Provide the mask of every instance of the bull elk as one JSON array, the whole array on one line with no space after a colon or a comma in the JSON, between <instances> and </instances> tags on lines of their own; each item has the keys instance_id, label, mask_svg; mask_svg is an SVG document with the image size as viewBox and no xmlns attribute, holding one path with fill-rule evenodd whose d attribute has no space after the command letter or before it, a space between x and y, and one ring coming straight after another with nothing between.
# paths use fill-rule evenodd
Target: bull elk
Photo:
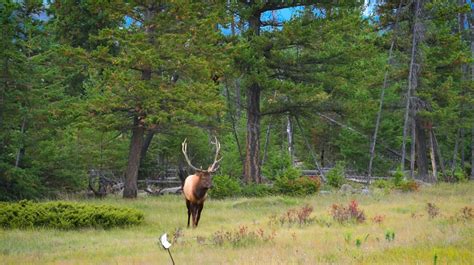
<instances>
[{"instance_id":1,"label":"bull elk","mask_svg":"<svg viewBox=\"0 0 474 265\"><path fill-rule=\"evenodd\" d=\"M215 153L214 162L209 166L207 170L199 169L193 166L187 154L187 143L185 138L182 144L182 151L186 160L187 164L196 172L192 175L190 175L185 179L183 187L183 194L185 198L188 212L188 219L187 226L190 227L190 217L192 214L192 222L193 228L197 227L199 222L202 210L207 196L207 192L212 186L212 178L211 174L215 173L219 167L219 162L221 161L222 157L218 159L219 155L220 147L220 143L215 136L215 142L212 142L216 149Z\"/></svg>"}]
</instances>

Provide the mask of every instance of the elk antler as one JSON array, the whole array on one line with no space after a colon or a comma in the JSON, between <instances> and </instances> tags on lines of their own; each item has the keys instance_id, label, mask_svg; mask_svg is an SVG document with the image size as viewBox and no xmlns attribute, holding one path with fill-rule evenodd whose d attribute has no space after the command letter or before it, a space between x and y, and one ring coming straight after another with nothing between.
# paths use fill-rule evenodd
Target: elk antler
<instances>
[{"instance_id":1,"label":"elk antler","mask_svg":"<svg viewBox=\"0 0 474 265\"><path fill-rule=\"evenodd\" d=\"M218 142L217 137L213 137L215 138L215 142L211 142L212 144L216 146L216 151L214 159L214 161L211 166L207 170L199 169L192 165L190 160L187 154L187 139L184 140L182 144L182 151L189 166L196 171L213 173L217 171L219 167L218 163L222 160L223 157L222 157L218 159L219 154L221 146L219 140Z\"/></svg>"},{"instance_id":2,"label":"elk antler","mask_svg":"<svg viewBox=\"0 0 474 265\"><path fill-rule=\"evenodd\" d=\"M217 164L222 160L223 157L222 156L219 160L218 158L221 146L219 140L218 142L217 137L213 137L215 138L215 142L211 142L212 144L216 146L216 151L214 160L213 164L209 167L208 171L213 173L217 171L220 165Z\"/></svg>"},{"instance_id":3,"label":"elk antler","mask_svg":"<svg viewBox=\"0 0 474 265\"><path fill-rule=\"evenodd\" d=\"M189 158L188 159L187 152L187 138L183 141L182 146L182 151L189 166L196 171L204 171L201 169L199 169L192 165Z\"/></svg>"}]
</instances>

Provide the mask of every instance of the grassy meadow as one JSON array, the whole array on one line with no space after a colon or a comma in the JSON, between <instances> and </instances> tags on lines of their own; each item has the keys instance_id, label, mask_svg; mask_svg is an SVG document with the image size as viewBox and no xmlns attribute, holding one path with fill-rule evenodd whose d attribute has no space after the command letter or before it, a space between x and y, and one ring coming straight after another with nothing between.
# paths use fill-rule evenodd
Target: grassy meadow
<instances>
[{"instance_id":1,"label":"grassy meadow","mask_svg":"<svg viewBox=\"0 0 474 265\"><path fill-rule=\"evenodd\" d=\"M171 264L168 253L157 244L160 235L166 232L174 242L171 249L176 264L436 264L474 264L474 218L467 218L460 210L466 207L474 208L474 182L461 184L442 184L422 188L419 192L407 193L377 190L368 195L343 195L336 192L301 198L284 197L240 198L221 200L208 200L205 205L199 227L195 229L186 229L186 206L181 196L145 197L133 200L110 197L103 200L81 200L93 204L107 204L138 209L145 213L144 224L125 228L104 229L86 229L70 231L47 229L13 230L0 230L0 264ZM331 206L335 203L347 204L355 198L366 215L366 222L339 224L331 218ZM298 209L305 205L311 206L314 210L304 224L284 222L282 218L290 209ZM432 218L428 214L427 203L432 203L440 209L438 215Z\"/></svg>"}]
</instances>

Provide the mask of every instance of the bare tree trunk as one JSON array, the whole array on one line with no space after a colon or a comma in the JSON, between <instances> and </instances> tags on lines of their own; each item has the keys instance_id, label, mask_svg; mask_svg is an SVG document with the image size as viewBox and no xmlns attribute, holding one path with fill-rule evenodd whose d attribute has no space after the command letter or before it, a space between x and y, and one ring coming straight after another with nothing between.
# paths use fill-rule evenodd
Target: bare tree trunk
<instances>
[{"instance_id":1,"label":"bare tree trunk","mask_svg":"<svg viewBox=\"0 0 474 265\"><path fill-rule=\"evenodd\" d=\"M152 141L155 134L155 131L153 130L148 130L144 140L143 146L141 152L141 156L140 156L142 161L145 159L147 152L150 146Z\"/></svg>"},{"instance_id":2,"label":"bare tree trunk","mask_svg":"<svg viewBox=\"0 0 474 265\"><path fill-rule=\"evenodd\" d=\"M457 158L459 142L459 138L460 130L458 129L456 133L456 138L453 152L453 156L451 164L451 168L454 173L454 171L457 165L457 161L456 163Z\"/></svg>"},{"instance_id":3,"label":"bare tree trunk","mask_svg":"<svg viewBox=\"0 0 474 265\"><path fill-rule=\"evenodd\" d=\"M473 124L471 131L471 175L470 179L473 180L474 180L474 126Z\"/></svg>"},{"instance_id":4,"label":"bare tree trunk","mask_svg":"<svg viewBox=\"0 0 474 265\"><path fill-rule=\"evenodd\" d=\"M418 174L420 179L424 181L427 181L428 177L428 167L427 146L426 141L427 143L426 135L425 131L419 118L415 118L416 130L416 138L417 154L417 158Z\"/></svg>"},{"instance_id":5,"label":"bare tree trunk","mask_svg":"<svg viewBox=\"0 0 474 265\"><path fill-rule=\"evenodd\" d=\"M299 120L297 116L295 116L295 120L302 136L303 136L305 143L313 159L313 161L316 167L320 174L321 178L325 181L326 181L326 179L321 167L320 166L318 162L314 151L306 137L303 130Z\"/></svg>"},{"instance_id":6,"label":"bare tree trunk","mask_svg":"<svg viewBox=\"0 0 474 265\"><path fill-rule=\"evenodd\" d=\"M470 26L471 34L471 58L474 58L474 9L471 9L471 14L469 22ZM471 180L474 180L474 123L472 124L471 135ZM474 82L474 61L472 61L471 66L471 82Z\"/></svg>"},{"instance_id":7,"label":"bare tree trunk","mask_svg":"<svg viewBox=\"0 0 474 265\"><path fill-rule=\"evenodd\" d=\"M385 71L382 89L381 90L379 107L377 115L375 128L371 143L370 150L370 156L368 170L368 177L371 178L372 174L373 161L375 156L375 150L378 132L380 124L384 100L385 91L388 84L389 68L392 62L393 52L394 46L397 38L398 30L398 25L399 15L401 8L402 1L401 0L396 13L396 20L394 26L394 30L389 52L387 66L388 64L387 70Z\"/></svg>"},{"instance_id":8,"label":"bare tree trunk","mask_svg":"<svg viewBox=\"0 0 474 265\"><path fill-rule=\"evenodd\" d=\"M232 129L235 141L238 149L240 161L243 163L243 156L241 147L238 135L235 117L232 110L230 92L228 87L227 85L225 86L226 92L227 100L229 117L231 121Z\"/></svg>"},{"instance_id":9,"label":"bare tree trunk","mask_svg":"<svg viewBox=\"0 0 474 265\"><path fill-rule=\"evenodd\" d=\"M436 182L437 178L437 169L435 153L435 146L434 141L433 132L431 129L429 133L430 141L430 154L432 169L432 176L430 180L431 184L432 183Z\"/></svg>"},{"instance_id":10,"label":"bare tree trunk","mask_svg":"<svg viewBox=\"0 0 474 265\"><path fill-rule=\"evenodd\" d=\"M271 120L267 127L266 132L265 142L264 147L264 151L261 163L261 166L263 166L266 160L268 148L268 146L270 139L270 133L272 125L272 121Z\"/></svg>"},{"instance_id":11,"label":"bare tree trunk","mask_svg":"<svg viewBox=\"0 0 474 265\"><path fill-rule=\"evenodd\" d=\"M431 132L431 134L433 138L434 142L435 149L436 151L436 155L438 156L439 162L440 167L442 176L444 176L446 175L444 161L436 136L434 131L432 127Z\"/></svg>"},{"instance_id":12,"label":"bare tree trunk","mask_svg":"<svg viewBox=\"0 0 474 265\"><path fill-rule=\"evenodd\" d=\"M464 132L464 128L461 128L460 131L460 145L461 161L460 165L462 170L464 170L465 151L464 144L464 140L465 136Z\"/></svg>"},{"instance_id":13,"label":"bare tree trunk","mask_svg":"<svg viewBox=\"0 0 474 265\"><path fill-rule=\"evenodd\" d=\"M134 125L132 131L127 168L125 174L125 182L123 194L123 198L137 198L137 183L138 171L140 164L140 156L143 145L143 138L145 130L143 126L140 122L140 118L136 116L134 118Z\"/></svg>"},{"instance_id":14,"label":"bare tree trunk","mask_svg":"<svg viewBox=\"0 0 474 265\"><path fill-rule=\"evenodd\" d=\"M293 141L293 132L291 118L289 114L287 117L287 124L286 128L288 143L288 151L290 158L290 159L292 166L294 162L294 158Z\"/></svg>"},{"instance_id":15,"label":"bare tree trunk","mask_svg":"<svg viewBox=\"0 0 474 265\"><path fill-rule=\"evenodd\" d=\"M421 16L422 6L422 0L415 0L415 22L413 26L412 46L411 53L411 58L409 71L408 82L408 86L406 96L406 102L404 124L403 130L402 151L401 169L404 170L404 163L406 155L406 140L408 131L409 121L409 114L412 109L410 105L411 98L415 91L418 84L419 65L417 59L418 47L423 35L422 28Z\"/></svg>"},{"instance_id":16,"label":"bare tree trunk","mask_svg":"<svg viewBox=\"0 0 474 265\"><path fill-rule=\"evenodd\" d=\"M460 35L461 41L463 43L466 37L464 33L465 25L467 18L465 13L458 13L458 24L459 26L458 31ZM464 140L465 132L463 127L461 127L460 131L461 165L461 169L464 170L465 166L465 149ZM466 87L465 83L467 79L468 69L468 65L464 63L461 67L461 72L462 76L461 77L462 91L461 93L462 97L466 97ZM460 107L462 109L460 110L461 114L460 120L461 126L464 126L464 120L466 116L465 109L465 105L463 100ZM464 6L467 2L464 0L458 0L459 6ZM471 45L472 47L472 42Z\"/></svg>"},{"instance_id":17,"label":"bare tree trunk","mask_svg":"<svg viewBox=\"0 0 474 265\"><path fill-rule=\"evenodd\" d=\"M25 152L24 147L23 139L22 140L21 138L21 142L19 147L18 150L16 157L15 164L15 168L18 168L20 164L22 156L23 156ZM22 137L22 139L25 132L26 124L26 117L24 117L22 123L20 131L20 133Z\"/></svg>"},{"instance_id":18,"label":"bare tree trunk","mask_svg":"<svg viewBox=\"0 0 474 265\"><path fill-rule=\"evenodd\" d=\"M410 178L414 179L415 177L415 173L414 175L415 169L415 164L416 158L415 160L416 148L416 126L415 119L416 118L412 117L411 130L411 138L410 165Z\"/></svg>"},{"instance_id":19,"label":"bare tree trunk","mask_svg":"<svg viewBox=\"0 0 474 265\"><path fill-rule=\"evenodd\" d=\"M240 121L241 117L242 110L241 105L242 105L241 100L241 85L239 77L236 81L235 93L236 93L235 97L236 109L236 120L237 122Z\"/></svg>"}]
</instances>

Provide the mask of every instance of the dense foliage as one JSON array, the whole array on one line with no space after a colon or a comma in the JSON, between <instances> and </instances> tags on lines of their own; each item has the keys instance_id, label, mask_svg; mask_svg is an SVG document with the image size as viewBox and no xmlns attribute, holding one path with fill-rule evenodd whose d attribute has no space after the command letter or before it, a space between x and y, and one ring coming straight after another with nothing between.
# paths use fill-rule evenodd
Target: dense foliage
<instances>
[{"instance_id":1,"label":"dense foliage","mask_svg":"<svg viewBox=\"0 0 474 265\"><path fill-rule=\"evenodd\" d=\"M213 186L211 190L210 189L210 194L211 198L222 199L220 198L228 197L232 197L239 196L241 193L241 186L238 180L237 180L226 175L221 175L217 176L213 176Z\"/></svg>"},{"instance_id":2,"label":"dense foliage","mask_svg":"<svg viewBox=\"0 0 474 265\"><path fill-rule=\"evenodd\" d=\"M25 200L15 203L0 203L0 227L7 228L53 228L60 229L97 228L108 228L135 225L142 223L144 219L144 214L137 210L103 205L94 205L77 203L60 201L37 203Z\"/></svg>"}]
</instances>

